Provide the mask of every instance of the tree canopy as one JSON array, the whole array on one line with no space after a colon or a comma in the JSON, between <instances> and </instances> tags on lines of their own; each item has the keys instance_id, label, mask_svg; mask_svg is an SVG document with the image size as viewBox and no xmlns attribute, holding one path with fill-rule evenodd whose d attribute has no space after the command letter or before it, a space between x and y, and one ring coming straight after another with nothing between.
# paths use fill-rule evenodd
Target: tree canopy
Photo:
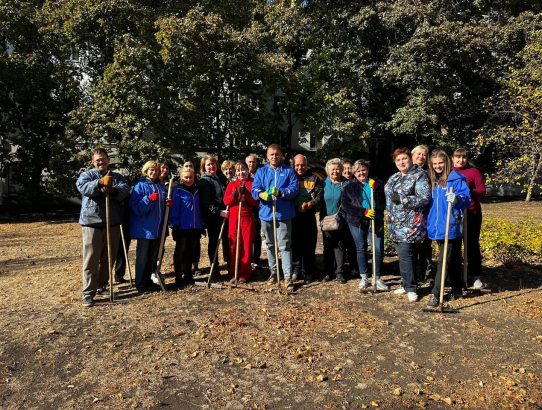
<instances>
[{"instance_id":1,"label":"tree canopy","mask_svg":"<svg viewBox=\"0 0 542 410\"><path fill-rule=\"evenodd\" d=\"M297 121L328 142L316 154L319 161L334 156L387 158L392 148L420 143L449 148L465 144L495 162L485 166L497 182L519 181L529 193L540 181L540 60L540 31L542 27L542 5L524 0L393 1L315 0L217 0L213 1L171 0L156 3L146 0L0 0L0 173L10 169L16 181L34 201L48 193L73 191L73 179L85 162L81 152L97 144L116 144L122 164L145 159L145 155L178 154L189 159L198 151L212 151L226 158L253 152L261 153L267 144L274 141L291 151L292 131Z\"/></svg>"}]
</instances>

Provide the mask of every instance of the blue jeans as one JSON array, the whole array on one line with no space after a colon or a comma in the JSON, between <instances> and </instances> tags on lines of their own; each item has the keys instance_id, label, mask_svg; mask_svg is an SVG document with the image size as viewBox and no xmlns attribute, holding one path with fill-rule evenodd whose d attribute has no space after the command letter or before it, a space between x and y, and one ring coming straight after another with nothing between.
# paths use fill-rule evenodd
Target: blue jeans
<instances>
[{"instance_id":1,"label":"blue jeans","mask_svg":"<svg viewBox=\"0 0 542 410\"><path fill-rule=\"evenodd\" d=\"M416 292L417 288L416 269L416 257L420 244L416 243L398 242L400 243L395 243L396 251L399 258L399 267L404 289L408 292Z\"/></svg>"},{"instance_id":2,"label":"blue jeans","mask_svg":"<svg viewBox=\"0 0 542 410\"><path fill-rule=\"evenodd\" d=\"M136 288L141 289L152 286L151 275L156 266L157 259L160 246L160 242L161 238L153 239L146 239L138 238L137 241L136 253L135 280Z\"/></svg>"},{"instance_id":3,"label":"blue jeans","mask_svg":"<svg viewBox=\"0 0 542 410\"><path fill-rule=\"evenodd\" d=\"M282 258L282 268L285 280L291 279L292 269L291 235L292 229L291 220L285 221L277 221L277 239L278 245ZM275 256L275 251L274 232L273 221L268 221L262 220L261 223L265 238L266 244L267 254L270 272L276 274L276 270L277 262Z\"/></svg>"},{"instance_id":4,"label":"blue jeans","mask_svg":"<svg viewBox=\"0 0 542 410\"><path fill-rule=\"evenodd\" d=\"M375 253L376 265L376 277L380 278L383 261L384 238L375 233L375 244L371 244L371 229L370 225L367 227L359 227L349 224L349 228L355 243L358 267L360 276L364 275L369 276L368 272L367 253L367 244L370 242ZM378 229L374 230L378 232Z\"/></svg>"}]
</instances>

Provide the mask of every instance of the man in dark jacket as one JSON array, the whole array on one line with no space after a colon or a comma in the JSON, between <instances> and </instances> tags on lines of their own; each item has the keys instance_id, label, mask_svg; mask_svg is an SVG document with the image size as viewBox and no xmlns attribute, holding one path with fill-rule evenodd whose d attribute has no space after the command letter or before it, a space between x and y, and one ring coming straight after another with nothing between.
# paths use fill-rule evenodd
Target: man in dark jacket
<instances>
[{"instance_id":1,"label":"man in dark jacket","mask_svg":"<svg viewBox=\"0 0 542 410\"><path fill-rule=\"evenodd\" d=\"M308 169L307 159L303 154L299 154L294 157L293 162L294 169L298 180L298 193L294 200L296 207L296 215L292 222L292 244L293 278L294 281L301 277L307 282L312 282L314 272L315 252L317 240L317 226L315 214L322 200L323 194L323 185L321 179L315 174Z\"/></svg>"},{"instance_id":2,"label":"man in dark jacket","mask_svg":"<svg viewBox=\"0 0 542 410\"><path fill-rule=\"evenodd\" d=\"M95 168L82 173L75 184L82 197L82 204L79 222L82 227L83 257L83 306L88 307L92 306L94 297L98 290L107 286L109 269L108 264L108 253L106 227L106 195L110 196L110 224L111 258L117 255L120 236L120 225L122 221L122 201L128 196L130 189L123 176L115 172L109 172L109 157L105 149L99 148L92 151L92 164Z\"/></svg>"}]
</instances>

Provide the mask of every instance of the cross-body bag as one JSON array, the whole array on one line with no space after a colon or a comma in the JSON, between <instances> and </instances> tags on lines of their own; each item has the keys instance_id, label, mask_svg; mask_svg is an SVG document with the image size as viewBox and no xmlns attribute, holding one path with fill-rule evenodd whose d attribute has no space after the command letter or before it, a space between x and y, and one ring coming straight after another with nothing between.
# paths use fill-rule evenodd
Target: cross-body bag
<instances>
[{"instance_id":1,"label":"cross-body bag","mask_svg":"<svg viewBox=\"0 0 542 410\"><path fill-rule=\"evenodd\" d=\"M341 227L341 218L339 214L341 209L342 205L340 205L337 212L333 214L325 216L320 222L321 230L325 232L332 231L338 231ZM343 190L342 183L341 181L340 186L341 194Z\"/></svg>"}]
</instances>

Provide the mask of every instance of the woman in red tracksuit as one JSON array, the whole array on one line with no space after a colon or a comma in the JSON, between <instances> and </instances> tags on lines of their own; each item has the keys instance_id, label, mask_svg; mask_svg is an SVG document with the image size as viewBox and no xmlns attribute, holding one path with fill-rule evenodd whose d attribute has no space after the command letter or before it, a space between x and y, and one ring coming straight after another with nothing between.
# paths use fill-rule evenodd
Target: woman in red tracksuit
<instances>
[{"instance_id":1,"label":"woman in red tracksuit","mask_svg":"<svg viewBox=\"0 0 542 410\"><path fill-rule=\"evenodd\" d=\"M239 238L241 242L239 246L238 279L240 283L246 283L250 278L253 272L251 264L253 244L255 237L255 223L253 219L253 208L259 207L259 202L252 198L251 193L253 179L251 178L246 163L238 161L235 165L235 171L236 179L232 180L227 186L224 196L224 203L230 208L228 221L229 225L228 229L229 251L229 276L235 280L235 273L237 233L239 210L239 203L242 202L240 224L240 233Z\"/></svg>"}]
</instances>

